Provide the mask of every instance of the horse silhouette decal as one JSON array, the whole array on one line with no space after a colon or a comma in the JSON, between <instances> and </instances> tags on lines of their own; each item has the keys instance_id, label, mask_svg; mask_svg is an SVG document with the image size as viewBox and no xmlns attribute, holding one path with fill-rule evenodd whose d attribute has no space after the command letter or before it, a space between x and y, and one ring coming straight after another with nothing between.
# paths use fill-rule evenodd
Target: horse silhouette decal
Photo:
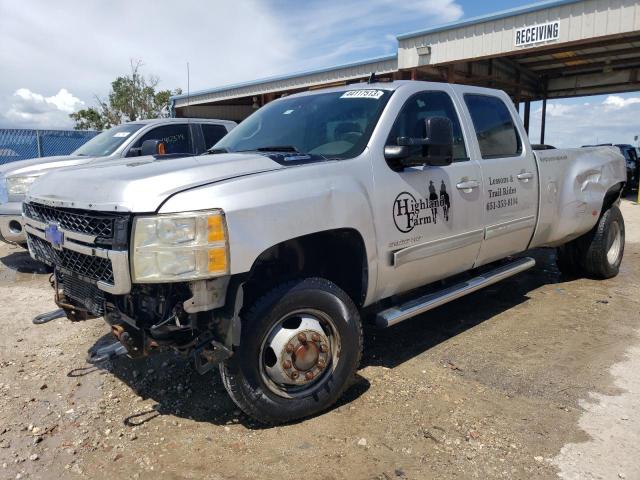
<instances>
[{"instance_id":1,"label":"horse silhouette decal","mask_svg":"<svg viewBox=\"0 0 640 480\"><path fill-rule=\"evenodd\" d=\"M412 231L416 226L432 224L436 225L439 221L444 222L448 222L451 207L449 194L444 180L441 180L438 191L433 180L430 180L428 186L428 197L416 199L414 195L408 192L402 192L395 198L393 209L393 217L396 228L401 232L406 233Z\"/></svg>"}]
</instances>

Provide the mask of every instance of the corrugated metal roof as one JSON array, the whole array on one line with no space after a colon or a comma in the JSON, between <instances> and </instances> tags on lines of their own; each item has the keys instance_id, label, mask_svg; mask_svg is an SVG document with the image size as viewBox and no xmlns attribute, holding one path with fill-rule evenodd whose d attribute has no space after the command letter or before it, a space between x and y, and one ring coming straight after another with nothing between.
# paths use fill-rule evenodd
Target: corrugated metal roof
<instances>
[{"instance_id":1,"label":"corrugated metal roof","mask_svg":"<svg viewBox=\"0 0 640 480\"><path fill-rule=\"evenodd\" d=\"M354 62L341 65L305 71L301 71L285 75L266 77L261 79L222 86L209 89L192 92L188 95L184 94L172 96L171 100L185 99L189 96L193 99L198 96L212 94L245 87L255 86L271 82L282 81L299 77L330 72L370 64L397 59L397 54L393 54Z\"/></svg>"},{"instance_id":2,"label":"corrugated metal roof","mask_svg":"<svg viewBox=\"0 0 640 480\"><path fill-rule=\"evenodd\" d=\"M402 34L395 37L399 40L404 40L416 36L439 32L449 30L501 19L509 17L533 12L545 9L576 3L585 0L545 0L537 3L505 10L485 15L470 18L432 27L422 30Z\"/></svg>"}]
</instances>

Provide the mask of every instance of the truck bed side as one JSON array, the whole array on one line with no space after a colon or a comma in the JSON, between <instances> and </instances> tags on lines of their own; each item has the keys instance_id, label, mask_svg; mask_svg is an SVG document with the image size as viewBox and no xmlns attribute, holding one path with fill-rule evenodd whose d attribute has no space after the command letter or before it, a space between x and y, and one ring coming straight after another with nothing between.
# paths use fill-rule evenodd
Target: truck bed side
<instances>
[{"instance_id":1,"label":"truck bed side","mask_svg":"<svg viewBox=\"0 0 640 480\"><path fill-rule=\"evenodd\" d=\"M563 244L588 232L596 223L600 215L606 193L627 180L624 161L617 148L611 147L588 148L564 149L540 151L535 152L539 177L540 192L538 221L530 247L555 246Z\"/></svg>"}]
</instances>

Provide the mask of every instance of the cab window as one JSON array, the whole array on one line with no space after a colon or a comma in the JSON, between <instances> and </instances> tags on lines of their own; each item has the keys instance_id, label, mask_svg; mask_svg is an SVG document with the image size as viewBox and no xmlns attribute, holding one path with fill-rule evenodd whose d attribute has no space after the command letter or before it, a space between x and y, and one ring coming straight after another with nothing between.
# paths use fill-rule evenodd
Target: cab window
<instances>
[{"instance_id":1,"label":"cab window","mask_svg":"<svg viewBox=\"0 0 640 480\"><path fill-rule=\"evenodd\" d=\"M188 124L170 124L151 129L140 138L135 144L130 151L129 156L138 154L140 153L136 150L140 148L145 140L160 140L164 142L167 154L192 153L190 132Z\"/></svg>"},{"instance_id":2,"label":"cab window","mask_svg":"<svg viewBox=\"0 0 640 480\"><path fill-rule=\"evenodd\" d=\"M465 144L460 122L451 98L446 92L430 91L416 94L406 102L396 120L387 140L387 145L397 145L397 137L425 138L425 119L432 117L445 117L452 121L454 143L453 148L453 161L460 161L468 160ZM421 146L414 147L417 153Z\"/></svg>"},{"instance_id":3,"label":"cab window","mask_svg":"<svg viewBox=\"0 0 640 480\"><path fill-rule=\"evenodd\" d=\"M516 127L508 108L502 100L496 97L477 94L466 94L464 98L474 126L481 154L483 159L519 156L522 152L522 143Z\"/></svg>"},{"instance_id":4,"label":"cab window","mask_svg":"<svg viewBox=\"0 0 640 480\"><path fill-rule=\"evenodd\" d=\"M222 125L213 124L209 124L203 123L201 125L204 138L205 142L205 150L210 149L214 145L228 133L226 127Z\"/></svg>"}]
</instances>

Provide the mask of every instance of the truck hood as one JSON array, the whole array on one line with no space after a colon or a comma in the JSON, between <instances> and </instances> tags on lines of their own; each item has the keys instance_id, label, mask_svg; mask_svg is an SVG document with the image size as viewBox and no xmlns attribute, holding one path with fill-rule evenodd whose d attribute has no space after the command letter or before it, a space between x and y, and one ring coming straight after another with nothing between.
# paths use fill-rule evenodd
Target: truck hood
<instances>
[{"instance_id":1,"label":"truck hood","mask_svg":"<svg viewBox=\"0 0 640 480\"><path fill-rule=\"evenodd\" d=\"M37 175L45 173L52 169L72 166L88 162L95 158L75 155L67 155L65 156L55 156L22 160L13 162L0 166L0 174L6 176L13 175L20 176Z\"/></svg>"},{"instance_id":2,"label":"truck hood","mask_svg":"<svg viewBox=\"0 0 640 480\"><path fill-rule=\"evenodd\" d=\"M155 212L165 200L175 193L192 188L242 176L280 169L285 167L267 156L254 153L231 153L177 158L157 157L138 157L104 163L94 162L87 165L57 170L41 177L31 186L27 200L49 205L101 211L118 211L144 213Z\"/></svg>"}]
</instances>

